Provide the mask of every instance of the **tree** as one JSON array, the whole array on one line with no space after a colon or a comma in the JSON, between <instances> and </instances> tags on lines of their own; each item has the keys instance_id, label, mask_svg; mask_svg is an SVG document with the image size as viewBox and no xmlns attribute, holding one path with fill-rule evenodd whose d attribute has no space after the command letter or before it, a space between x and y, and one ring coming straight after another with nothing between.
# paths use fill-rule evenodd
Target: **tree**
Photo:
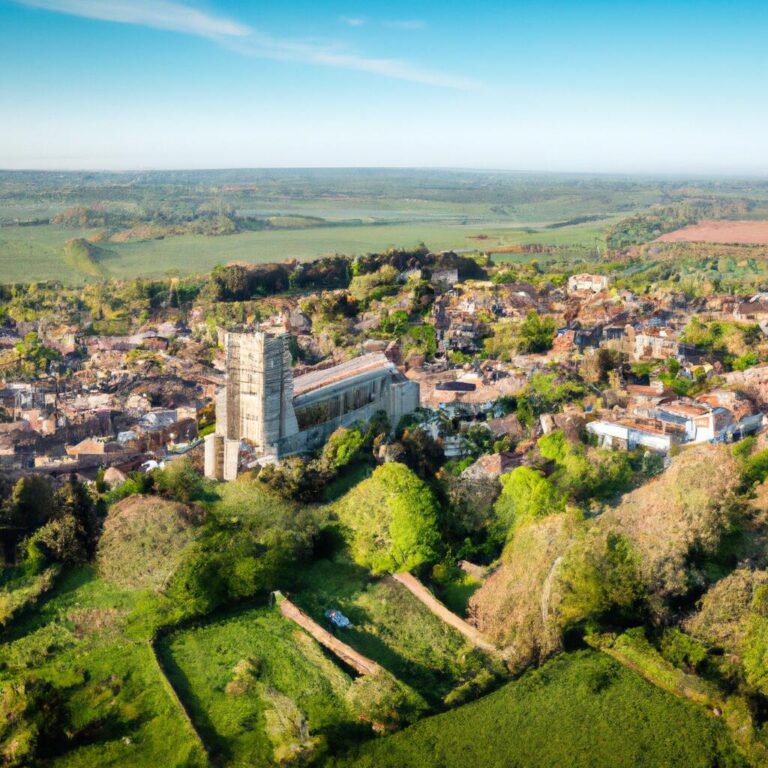
<instances>
[{"instance_id":1,"label":"tree","mask_svg":"<svg viewBox=\"0 0 768 768\"><path fill-rule=\"evenodd\" d=\"M621 363L621 353L611 349L602 347L598 350L597 357L598 380L603 383L608 382L610 373L618 369Z\"/></svg>"},{"instance_id":2,"label":"tree","mask_svg":"<svg viewBox=\"0 0 768 768\"><path fill-rule=\"evenodd\" d=\"M339 427L331 435L323 448L319 461L321 471L327 474L334 474L354 460L358 455L365 441L365 437L359 430L352 428Z\"/></svg>"},{"instance_id":3,"label":"tree","mask_svg":"<svg viewBox=\"0 0 768 768\"><path fill-rule=\"evenodd\" d=\"M437 506L431 489L404 464L392 462L378 467L370 478L363 481L341 500L338 506L339 519L350 531L350 547L356 562L367 567L374 573L408 571L437 558L440 541L437 526Z\"/></svg>"},{"instance_id":4,"label":"tree","mask_svg":"<svg viewBox=\"0 0 768 768\"><path fill-rule=\"evenodd\" d=\"M551 482L538 471L530 467L522 466L501 477L502 491L494 507L498 522L508 535L527 520L532 520L563 510L565 499L556 489Z\"/></svg>"},{"instance_id":5,"label":"tree","mask_svg":"<svg viewBox=\"0 0 768 768\"><path fill-rule=\"evenodd\" d=\"M488 427L484 424L475 424L468 429L463 435L462 445L465 455L469 455L471 458L476 459L485 454L493 452L494 441L494 435Z\"/></svg>"},{"instance_id":6,"label":"tree","mask_svg":"<svg viewBox=\"0 0 768 768\"><path fill-rule=\"evenodd\" d=\"M632 475L628 457L625 453L598 449L588 449L582 444L569 441L562 430L556 430L538 439L537 445L542 456L556 463L556 467L549 479L559 491L576 501L582 501L589 498L606 496L624 490L629 483Z\"/></svg>"},{"instance_id":7,"label":"tree","mask_svg":"<svg viewBox=\"0 0 768 768\"><path fill-rule=\"evenodd\" d=\"M446 459L442 448L439 443L435 440L424 430L417 428L405 429L399 442L404 447L403 461L421 478L425 480L433 479L444 463Z\"/></svg>"},{"instance_id":8,"label":"tree","mask_svg":"<svg viewBox=\"0 0 768 768\"><path fill-rule=\"evenodd\" d=\"M205 493L205 484L203 478L194 468L188 457L171 462L163 469L155 473L155 481L160 492L186 504L202 499Z\"/></svg>"},{"instance_id":9,"label":"tree","mask_svg":"<svg viewBox=\"0 0 768 768\"><path fill-rule=\"evenodd\" d=\"M639 570L640 560L628 539L620 533L610 532L605 536L597 535L583 537L567 555L563 563L560 578L564 590L559 616L559 623L563 628L591 621L595 621L608 614L623 621L637 620L644 592Z\"/></svg>"},{"instance_id":10,"label":"tree","mask_svg":"<svg viewBox=\"0 0 768 768\"><path fill-rule=\"evenodd\" d=\"M518 348L521 353L537 353L546 351L551 348L556 332L556 324L554 319L549 317L542 318L536 311L530 310L520 328L520 338L518 344Z\"/></svg>"},{"instance_id":11,"label":"tree","mask_svg":"<svg viewBox=\"0 0 768 768\"><path fill-rule=\"evenodd\" d=\"M3 517L9 524L32 531L44 524L51 518L54 508L53 490L49 479L42 475L30 475L22 478L16 483L5 511Z\"/></svg>"},{"instance_id":12,"label":"tree","mask_svg":"<svg viewBox=\"0 0 768 768\"><path fill-rule=\"evenodd\" d=\"M29 544L40 551L50 560L63 563L74 564L85 562L93 556L98 538L99 524L93 500L88 490L72 473L64 485L57 490L53 499L53 510L50 520L36 531Z\"/></svg>"}]
</instances>

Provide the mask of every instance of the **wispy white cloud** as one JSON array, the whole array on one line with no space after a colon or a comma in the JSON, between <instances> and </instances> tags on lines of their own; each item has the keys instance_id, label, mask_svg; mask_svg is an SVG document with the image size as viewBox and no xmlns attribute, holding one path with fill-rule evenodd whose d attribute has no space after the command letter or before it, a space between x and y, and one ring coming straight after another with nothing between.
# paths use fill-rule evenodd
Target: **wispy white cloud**
<instances>
[{"instance_id":1,"label":"wispy white cloud","mask_svg":"<svg viewBox=\"0 0 768 768\"><path fill-rule=\"evenodd\" d=\"M426 21L418 19L402 19L400 20L389 20L383 22L384 26L397 29L410 30L415 30L424 29L427 25Z\"/></svg>"},{"instance_id":2,"label":"wispy white cloud","mask_svg":"<svg viewBox=\"0 0 768 768\"><path fill-rule=\"evenodd\" d=\"M20 4L30 7L71 15L106 21L138 25L207 37L243 37L249 35L251 31L247 26L231 20L209 14L173 0L15 0Z\"/></svg>"},{"instance_id":3,"label":"wispy white cloud","mask_svg":"<svg viewBox=\"0 0 768 768\"><path fill-rule=\"evenodd\" d=\"M348 70L364 72L425 85L465 91L475 91L486 90L486 85L467 77L424 68L399 59L370 57L342 49L272 37L254 32L248 39L229 39L222 42L229 48L247 56L277 60L302 62Z\"/></svg>"},{"instance_id":4,"label":"wispy white cloud","mask_svg":"<svg viewBox=\"0 0 768 768\"><path fill-rule=\"evenodd\" d=\"M274 60L300 62L374 74L386 77L431 86L467 91L485 90L484 85L470 78L420 67L400 59L373 57L311 42L305 42L270 36L244 24L199 10L177 0L13 0L24 6L88 18L168 30L214 39L220 44L243 55Z\"/></svg>"},{"instance_id":5,"label":"wispy white cloud","mask_svg":"<svg viewBox=\"0 0 768 768\"><path fill-rule=\"evenodd\" d=\"M351 27L361 27L365 25L366 21L364 18L360 17L340 16L339 21L344 24Z\"/></svg>"}]
</instances>

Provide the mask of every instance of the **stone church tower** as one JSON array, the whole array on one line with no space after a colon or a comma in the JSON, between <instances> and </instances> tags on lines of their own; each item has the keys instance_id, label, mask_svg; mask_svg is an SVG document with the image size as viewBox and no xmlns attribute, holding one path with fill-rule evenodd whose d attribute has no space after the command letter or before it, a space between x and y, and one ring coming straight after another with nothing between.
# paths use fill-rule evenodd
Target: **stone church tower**
<instances>
[{"instance_id":1,"label":"stone church tower","mask_svg":"<svg viewBox=\"0 0 768 768\"><path fill-rule=\"evenodd\" d=\"M254 332L226 332L225 337L226 363L226 387L218 394L216 402L216 432L206 438L205 455L205 473L208 477L224 480L236 479L237 474L239 449L241 440L249 442L260 456L277 456L279 440L299 432L293 405L293 379L288 334L271 335L258 331Z\"/></svg>"}]
</instances>

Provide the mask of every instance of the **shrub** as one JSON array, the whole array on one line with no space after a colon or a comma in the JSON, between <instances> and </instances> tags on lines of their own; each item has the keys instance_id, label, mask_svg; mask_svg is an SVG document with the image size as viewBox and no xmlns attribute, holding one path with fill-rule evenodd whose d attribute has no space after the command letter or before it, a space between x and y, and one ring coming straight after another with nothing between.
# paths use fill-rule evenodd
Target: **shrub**
<instances>
[{"instance_id":1,"label":"shrub","mask_svg":"<svg viewBox=\"0 0 768 768\"><path fill-rule=\"evenodd\" d=\"M563 511L565 499L545 477L538 471L529 467L522 466L501 477L502 490L494 508L499 525L509 535L519 526L527 520L534 520L555 512Z\"/></svg>"},{"instance_id":2,"label":"shrub","mask_svg":"<svg viewBox=\"0 0 768 768\"><path fill-rule=\"evenodd\" d=\"M532 310L528 313L519 330L518 350L522 353L536 353L543 352L551 348L557 328L554 318L548 317L542 318L537 312Z\"/></svg>"},{"instance_id":3,"label":"shrub","mask_svg":"<svg viewBox=\"0 0 768 768\"><path fill-rule=\"evenodd\" d=\"M366 479L342 499L338 506L339 517L351 534L351 551L356 562L367 567L375 573L411 570L436 558L440 542L437 527L437 506L431 490L405 465L394 462L379 466L370 478Z\"/></svg>"}]
</instances>

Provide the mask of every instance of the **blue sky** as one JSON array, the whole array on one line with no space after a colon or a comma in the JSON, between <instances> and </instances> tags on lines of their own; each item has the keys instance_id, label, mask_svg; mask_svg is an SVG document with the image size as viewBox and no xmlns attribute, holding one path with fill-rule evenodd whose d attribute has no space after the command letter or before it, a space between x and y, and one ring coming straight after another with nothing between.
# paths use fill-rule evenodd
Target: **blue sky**
<instances>
[{"instance_id":1,"label":"blue sky","mask_svg":"<svg viewBox=\"0 0 768 768\"><path fill-rule=\"evenodd\" d=\"M768 174L768 105L764 97L768 70L768 7L759 2L562 1L444 2L236 2L225 0L0 0L0 168L187 168L303 166L430 166L557 171Z\"/></svg>"}]
</instances>

